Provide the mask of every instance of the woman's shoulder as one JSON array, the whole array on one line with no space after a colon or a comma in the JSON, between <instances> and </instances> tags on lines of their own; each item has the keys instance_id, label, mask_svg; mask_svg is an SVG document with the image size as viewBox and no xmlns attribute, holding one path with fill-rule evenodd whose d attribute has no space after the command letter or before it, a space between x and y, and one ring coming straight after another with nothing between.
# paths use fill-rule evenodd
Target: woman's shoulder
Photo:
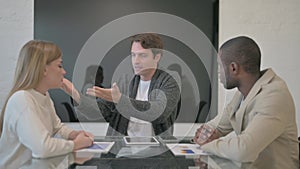
<instances>
[{"instance_id":1,"label":"woman's shoulder","mask_svg":"<svg viewBox=\"0 0 300 169\"><path fill-rule=\"evenodd\" d=\"M31 97L30 91L28 90L19 90L14 93L12 95L9 100L9 102L26 102L27 99Z\"/></svg>"},{"instance_id":2,"label":"woman's shoulder","mask_svg":"<svg viewBox=\"0 0 300 169\"><path fill-rule=\"evenodd\" d=\"M28 96L30 92L27 90L19 90L15 92L14 92L11 97L28 97Z\"/></svg>"},{"instance_id":3,"label":"woman's shoulder","mask_svg":"<svg viewBox=\"0 0 300 169\"><path fill-rule=\"evenodd\" d=\"M30 101L32 100L29 92L25 90L19 90L12 94L11 96L8 100L6 108L7 110L5 111L10 111L10 114L13 115L13 114L16 115L15 113L19 114L20 113L24 110L29 106L30 106Z\"/></svg>"}]
</instances>

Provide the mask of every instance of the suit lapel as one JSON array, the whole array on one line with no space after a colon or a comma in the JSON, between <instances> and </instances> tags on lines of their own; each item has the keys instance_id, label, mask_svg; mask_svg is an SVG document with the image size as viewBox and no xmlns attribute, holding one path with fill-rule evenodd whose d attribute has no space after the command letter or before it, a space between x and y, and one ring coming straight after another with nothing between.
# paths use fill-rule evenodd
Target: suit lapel
<instances>
[{"instance_id":1,"label":"suit lapel","mask_svg":"<svg viewBox=\"0 0 300 169\"><path fill-rule=\"evenodd\" d=\"M247 106L251 101L260 91L262 87L262 85L267 84L274 76L274 72L270 69L267 71L263 71L264 74L263 75L255 84L250 91L248 95L242 104L241 106L240 103L242 98L242 94L240 92L240 96L237 96L235 102L233 103L236 103L232 110L233 110L230 118L232 122L232 125L236 133L236 134L240 134L242 132L243 128L244 117L246 113L246 108Z\"/></svg>"},{"instance_id":2,"label":"suit lapel","mask_svg":"<svg viewBox=\"0 0 300 169\"><path fill-rule=\"evenodd\" d=\"M240 108L239 109L241 100L244 97L239 93L241 92L236 92L238 93L234 96L233 101L233 103L231 109L230 120L233 128L235 132L240 131L240 127L242 122L241 123L240 118L244 115L241 115Z\"/></svg>"},{"instance_id":3,"label":"suit lapel","mask_svg":"<svg viewBox=\"0 0 300 169\"><path fill-rule=\"evenodd\" d=\"M245 117L246 112L246 108L253 98L258 94L261 89L261 86L259 85L255 85L258 83L256 83L251 90L246 98L243 102L238 109L236 113L236 130L235 130L237 134L240 134L243 129L244 115Z\"/></svg>"}]
</instances>

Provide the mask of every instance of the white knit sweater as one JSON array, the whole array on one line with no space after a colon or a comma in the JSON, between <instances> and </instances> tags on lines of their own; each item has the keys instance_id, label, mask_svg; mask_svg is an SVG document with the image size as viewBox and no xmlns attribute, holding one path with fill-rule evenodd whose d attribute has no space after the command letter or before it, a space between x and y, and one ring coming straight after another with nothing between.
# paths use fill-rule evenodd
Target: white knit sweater
<instances>
[{"instance_id":1,"label":"white knit sweater","mask_svg":"<svg viewBox=\"0 0 300 169\"><path fill-rule=\"evenodd\" d=\"M53 103L48 93L44 95L32 89L28 90L24 90L18 91L11 96L7 104L5 111L2 134L0 140L0 168L15 168L32 156L38 158L45 158L65 154L71 152L73 149L74 145L73 141L66 140L73 130L63 125L56 114ZM52 137L56 134L58 134L64 139Z\"/></svg>"}]
</instances>

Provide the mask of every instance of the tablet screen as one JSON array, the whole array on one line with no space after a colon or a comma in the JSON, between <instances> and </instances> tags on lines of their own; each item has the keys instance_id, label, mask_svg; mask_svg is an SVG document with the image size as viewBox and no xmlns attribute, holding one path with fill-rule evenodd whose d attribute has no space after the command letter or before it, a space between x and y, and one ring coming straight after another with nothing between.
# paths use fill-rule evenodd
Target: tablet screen
<instances>
[{"instance_id":1,"label":"tablet screen","mask_svg":"<svg viewBox=\"0 0 300 169\"><path fill-rule=\"evenodd\" d=\"M77 150L75 151L78 152L94 152L105 153L109 152L112 147L114 144L114 142L94 142L93 145L92 145L88 147Z\"/></svg>"},{"instance_id":2,"label":"tablet screen","mask_svg":"<svg viewBox=\"0 0 300 169\"><path fill-rule=\"evenodd\" d=\"M156 138L152 137L135 137L125 136L124 139L125 143L128 144L159 144L159 143Z\"/></svg>"},{"instance_id":3,"label":"tablet screen","mask_svg":"<svg viewBox=\"0 0 300 169\"><path fill-rule=\"evenodd\" d=\"M173 141L174 139L174 141L178 140L176 137L172 136L160 136L161 139L165 141L165 140L169 141L169 140Z\"/></svg>"}]
</instances>

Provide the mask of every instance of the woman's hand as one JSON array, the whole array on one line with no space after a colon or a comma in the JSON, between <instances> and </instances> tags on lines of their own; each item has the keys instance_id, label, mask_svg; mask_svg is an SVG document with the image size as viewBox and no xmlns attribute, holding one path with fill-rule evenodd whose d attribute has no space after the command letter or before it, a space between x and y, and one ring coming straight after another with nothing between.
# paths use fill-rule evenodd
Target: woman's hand
<instances>
[{"instance_id":1,"label":"woman's hand","mask_svg":"<svg viewBox=\"0 0 300 169\"><path fill-rule=\"evenodd\" d=\"M92 133L81 130L79 131L74 131L76 130L72 131L69 135L69 140L73 140L81 133L83 133L85 136L90 137L90 138L93 142L94 138L94 135Z\"/></svg>"},{"instance_id":2,"label":"woman's hand","mask_svg":"<svg viewBox=\"0 0 300 169\"><path fill-rule=\"evenodd\" d=\"M93 138L89 137L91 136L85 135L87 134L83 132L79 132L79 133L73 141L74 143L74 147L73 149L74 151L80 149L88 147L92 145L93 143Z\"/></svg>"}]
</instances>

